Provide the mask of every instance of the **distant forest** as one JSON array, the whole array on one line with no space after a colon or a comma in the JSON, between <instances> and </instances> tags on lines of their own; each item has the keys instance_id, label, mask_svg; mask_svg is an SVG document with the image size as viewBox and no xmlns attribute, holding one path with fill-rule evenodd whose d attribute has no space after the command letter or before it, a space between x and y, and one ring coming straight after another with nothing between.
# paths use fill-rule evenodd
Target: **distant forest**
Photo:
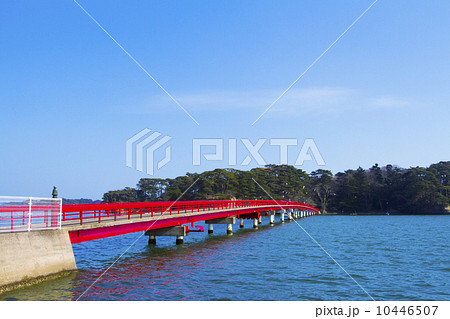
<instances>
[{"instance_id":1,"label":"distant forest","mask_svg":"<svg viewBox=\"0 0 450 319\"><path fill-rule=\"evenodd\" d=\"M431 165L427 168L417 167L406 169L390 165L380 167L377 163L368 169L359 168L355 170L350 169L333 175L331 171L319 169L308 174L304 171L288 165L268 165L263 168L256 168L246 171L231 169L218 169L201 173L191 173L171 179L143 178L137 184L136 188L127 187L121 190L110 191L104 194L102 202L174 201L186 191L180 200L231 199L270 199L265 190L276 200L287 200L303 202L315 206L325 213L345 213L383 212L408 214L425 213L448 213L450 204L450 161Z\"/></svg>"},{"instance_id":2,"label":"distant forest","mask_svg":"<svg viewBox=\"0 0 450 319\"><path fill-rule=\"evenodd\" d=\"M97 200L87 199L83 198L77 199L69 199L63 198L62 200L62 204L64 205L81 204L95 204L100 203L103 201Z\"/></svg>"}]
</instances>

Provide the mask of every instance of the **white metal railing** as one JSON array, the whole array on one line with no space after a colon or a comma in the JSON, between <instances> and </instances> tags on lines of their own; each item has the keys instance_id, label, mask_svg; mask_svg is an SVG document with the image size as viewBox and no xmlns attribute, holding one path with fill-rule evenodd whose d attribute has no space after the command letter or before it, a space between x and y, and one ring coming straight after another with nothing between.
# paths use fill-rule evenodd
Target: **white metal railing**
<instances>
[{"instance_id":1,"label":"white metal railing","mask_svg":"<svg viewBox=\"0 0 450 319\"><path fill-rule=\"evenodd\" d=\"M62 198L56 198L24 197L10 196L0 196L0 233L11 232L17 232L41 230L61 229L62 203Z\"/></svg>"}]
</instances>

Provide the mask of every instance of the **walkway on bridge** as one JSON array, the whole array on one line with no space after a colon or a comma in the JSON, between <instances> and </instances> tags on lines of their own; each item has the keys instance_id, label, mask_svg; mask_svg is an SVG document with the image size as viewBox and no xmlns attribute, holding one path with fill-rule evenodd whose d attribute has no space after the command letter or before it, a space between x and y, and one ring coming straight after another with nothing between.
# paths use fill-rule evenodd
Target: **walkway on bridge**
<instances>
[{"instance_id":1,"label":"walkway on bridge","mask_svg":"<svg viewBox=\"0 0 450 319\"><path fill-rule=\"evenodd\" d=\"M286 210L290 210L301 213L305 216L319 213L318 209L303 203L285 201L243 200L224 200L222 201L195 201L161 202L118 203L104 204L72 205L63 205L62 212L62 227L68 231L72 243L76 243L134 232L178 226L185 224L193 224L200 221L208 221L230 217L235 217L241 219L259 219L261 215L267 215L271 212Z\"/></svg>"}]
</instances>

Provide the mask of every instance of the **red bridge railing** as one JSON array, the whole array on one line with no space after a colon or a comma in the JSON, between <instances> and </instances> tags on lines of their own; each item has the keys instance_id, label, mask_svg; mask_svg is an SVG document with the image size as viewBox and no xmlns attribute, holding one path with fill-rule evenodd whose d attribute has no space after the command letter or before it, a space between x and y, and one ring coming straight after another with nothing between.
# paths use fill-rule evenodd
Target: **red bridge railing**
<instances>
[{"instance_id":1,"label":"red bridge railing","mask_svg":"<svg viewBox=\"0 0 450 319\"><path fill-rule=\"evenodd\" d=\"M63 205L62 210L62 222L66 225L83 225L83 223L87 223L118 220L160 216L161 215L178 215L188 213L196 213L201 214L209 211L226 210L232 210L241 211L247 209L254 211L258 211L284 209L296 209L312 211L318 213L319 211L312 206L303 203L286 201L260 200L209 200L205 201L189 201L167 202L143 202L121 203L91 204Z\"/></svg>"}]
</instances>

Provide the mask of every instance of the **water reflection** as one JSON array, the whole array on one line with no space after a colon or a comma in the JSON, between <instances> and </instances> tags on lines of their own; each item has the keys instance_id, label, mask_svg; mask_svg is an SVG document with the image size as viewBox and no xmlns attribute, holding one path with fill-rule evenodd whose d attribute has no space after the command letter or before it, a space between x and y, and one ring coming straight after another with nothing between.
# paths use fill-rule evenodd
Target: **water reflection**
<instances>
[{"instance_id":1,"label":"water reflection","mask_svg":"<svg viewBox=\"0 0 450 319\"><path fill-rule=\"evenodd\" d=\"M135 300L139 299L152 300L165 300L210 299L206 293L203 297L202 291L203 286L211 288L211 284L205 283L202 279L212 277L222 269L235 275L239 274L239 270L233 271L233 268L239 267L236 263L236 257L242 255L239 249L239 245L245 244L246 241L257 235L253 229L243 229L231 236L225 235L203 236L201 240L182 245L162 247L145 245L141 251L121 258L101 279L98 283L83 296L82 300L99 300L108 299ZM95 272L83 272L85 283L93 282L103 271L100 270ZM216 285L222 281L227 282L227 279L211 278L210 283ZM87 289L89 285L77 288ZM268 225L260 228L271 229Z\"/></svg>"}]
</instances>

